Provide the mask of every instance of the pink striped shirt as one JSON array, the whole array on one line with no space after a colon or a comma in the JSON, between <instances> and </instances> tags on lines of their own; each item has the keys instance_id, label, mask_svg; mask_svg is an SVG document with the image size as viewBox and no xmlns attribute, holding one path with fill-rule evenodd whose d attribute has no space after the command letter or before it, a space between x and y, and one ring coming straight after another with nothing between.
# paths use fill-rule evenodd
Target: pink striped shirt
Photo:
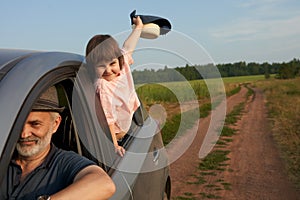
<instances>
[{"instance_id":1,"label":"pink striped shirt","mask_svg":"<svg viewBox=\"0 0 300 200\"><path fill-rule=\"evenodd\" d=\"M130 68L128 61L132 61L130 56L124 53L124 61L122 70L120 71L120 75L114 79L110 81L108 81L102 78L96 80L95 85L96 91L99 95L100 99L107 121L109 125L114 125L114 130L115 128L116 133L128 132L131 124L133 114L140 105L140 102L136 93L132 76Z\"/></svg>"}]
</instances>

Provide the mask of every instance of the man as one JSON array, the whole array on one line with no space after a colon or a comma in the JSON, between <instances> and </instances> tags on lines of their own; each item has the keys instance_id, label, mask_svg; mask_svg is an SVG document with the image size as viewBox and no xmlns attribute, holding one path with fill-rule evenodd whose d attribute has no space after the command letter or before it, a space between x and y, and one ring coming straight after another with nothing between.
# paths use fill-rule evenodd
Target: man
<instances>
[{"instance_id":1,"label":"man","mask_svg":"<svg viewBox=\"0 0 300 200\"><path fill-rule=\"evenodd\" d=\"M91 161L73 152L59 149L51 143L51 138L58 128L61 121L61 117L59 113L64 109L59 106L58 101L57 92L55 87L50 87L46 92L41 95L28 116L19 139L16 145L16 151L9 166L8 172L0 187L0 199L37 200L46 200L90 199L94 200L107 199L112 196L115 191L115 186L111 179L101 168Z\"/></svg>"}]
</instances>

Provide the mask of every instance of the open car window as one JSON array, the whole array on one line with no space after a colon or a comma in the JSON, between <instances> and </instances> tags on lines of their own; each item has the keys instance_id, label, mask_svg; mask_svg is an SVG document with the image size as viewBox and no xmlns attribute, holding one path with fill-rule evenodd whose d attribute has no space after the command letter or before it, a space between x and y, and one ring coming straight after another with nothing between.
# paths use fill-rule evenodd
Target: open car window
<instances>
[{"instance_id":1,"label":"open car window","mask_svg":"<svg viewBox=\"0 0 300 200\"><path fill-rule=\"evenodd\" d=\"M71 105L72 101L71 100L73 89L73 83L69 80L67 80L57 85L58 92L60 103L60 105L65 107L64 111L61 113L62 121L58 130L53 136L52 141L54 144L60 148L73 151L81 155L86 157L99 165L103 164L99 160L88 151L87 147L83 144L82 139L85 135L79 133L76 127L76 122L74 119L73 113Z\"/></svg>"}]
</instances>

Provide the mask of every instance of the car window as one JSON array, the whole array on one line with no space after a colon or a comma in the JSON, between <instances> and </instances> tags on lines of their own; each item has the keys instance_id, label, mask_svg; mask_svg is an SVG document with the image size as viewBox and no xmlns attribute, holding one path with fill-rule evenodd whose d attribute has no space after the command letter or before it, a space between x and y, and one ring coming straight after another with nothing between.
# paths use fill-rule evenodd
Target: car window
<instances>
[{"instance_id":1,"label":"car window","mask_svg":"<svg viewBox=\"0 0 300 200\"><path fill-rule=\"evenodd\" d=\"M89 152L85 145L83 144L82 139L85 139L84 134L79 134L78 130L76 127L76 122L73 115L71 104L71 100L73 89L73 82L70 80L66 80L57 85L58 92L59 96L60 104L65 107L65 108L62 114L61 112L62 120L61 124L57 132L53 136L53 143L57 146L63 149L73 151L88 158L88 159L92 160L101 166L101 162Z\"/></svg>"},{"instance_id":2,"label":"car window","mask_svg":"<svg viewBox=\"0 0 300 200\"><path fill-rule=\"evenodd\" d=\"M67 93L66 88L68 87L64 87L64 85L68 85L66 80L63 85L62 83L56 85L56 89L57 88L60 106L64 106L65 108L63 112L59 114L61 114L62 120L60 125L57 131L53 136L52 141L56 146L65 150L71 150L81 155L82 155L81 149L79 145L78 139L77 132L74 126L74 121L71 114L71 110L68 97L67 98Z\"/></svg>"}]
</instances>

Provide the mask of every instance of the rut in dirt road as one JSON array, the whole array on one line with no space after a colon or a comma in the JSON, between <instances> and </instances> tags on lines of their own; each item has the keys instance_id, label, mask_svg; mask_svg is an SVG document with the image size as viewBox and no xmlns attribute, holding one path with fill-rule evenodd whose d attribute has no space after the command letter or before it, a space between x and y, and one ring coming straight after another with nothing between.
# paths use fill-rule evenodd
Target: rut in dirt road
<instances>
[{"instance_id":1,"label":"rut in dirt road","mask_svg":"<svg viewBox=\"0 0 300 200\"><path fill-rule=\"evenodd\" d=\"M194 132L198 132L197 133L192 143L188 149L184 153L180 158L171 164L170 169L172 181L172 197L176 197L182 195L187 192L198 193L200 189L198 185L191 185L186 183L190 181L191 177L192 179L191 175L197 173L197 167L199 163L199 152L201 145L209 127L211 115L198 121L193 128L187 131L186 136ZM246 100L245 96L247 92L246 88L242 87L241 91L237 94L232 96L227 99L227 111L230 113L234 106ZM186 139L183 135L183 137L174 142L173 146L168 149L168 154L173 154L178 150L177 146L181 146L183 144L187 144Z\"/></svg>"},{"instance_id":2,"label":"rut in dirt road","mask_svg":"<svg viewBox=\"0 0 300 200\"><path fill-rule=\"evenodd\" d=\"M258 89L254 89L255 95L250 103L246 106L244 115L237 125L238 133L233 137L234 141L229 147L231 152L229 156L230 160L229 167L232 171L225 174L225 180L230 183L232 190L225 191L223 198L226 199L254 199L293 200L300 199L300 193L289 181L277 148L273 139L271 129L267 117L267 112L262 91Z\"/></svg>"},{"instance_id":3,"label":"rut in dirt road","mask_svg":"<svg viewBox=\"0 0 300 200\"><path fill-rule=\"evenodd\" d=\"M213 176L206 176L205 183L189 184L194 181L196 176L200 176L201 171L197 168L200 162L198 153L210 121L210 116L201 120L191 131L197 131L197 134L192 144L184 154L179 159L172 163L170 168L172 181L172 197L175 199L181 199L177 197L183 197L187 199L197 199L216 198L232 200L270 199L275 200L300 200L300 192L296 190L292 183L290 183L285 172L284 166L272 136L271 127L268 125L267 112L262 91L258 89L254 89L254 95L251 99L251 101L247 101L246 94L248 90L243 86L241 91L227 99L227 113L230 113L233 107L245 101L245 111L235 127L238 130L232 138L232 142L221 149L231 151L227 156L231 159L226 162L227 166L225 171L215 171ZM220 180L231 187L226 189L218 181Z\"/></svg>"}]
</instances>

